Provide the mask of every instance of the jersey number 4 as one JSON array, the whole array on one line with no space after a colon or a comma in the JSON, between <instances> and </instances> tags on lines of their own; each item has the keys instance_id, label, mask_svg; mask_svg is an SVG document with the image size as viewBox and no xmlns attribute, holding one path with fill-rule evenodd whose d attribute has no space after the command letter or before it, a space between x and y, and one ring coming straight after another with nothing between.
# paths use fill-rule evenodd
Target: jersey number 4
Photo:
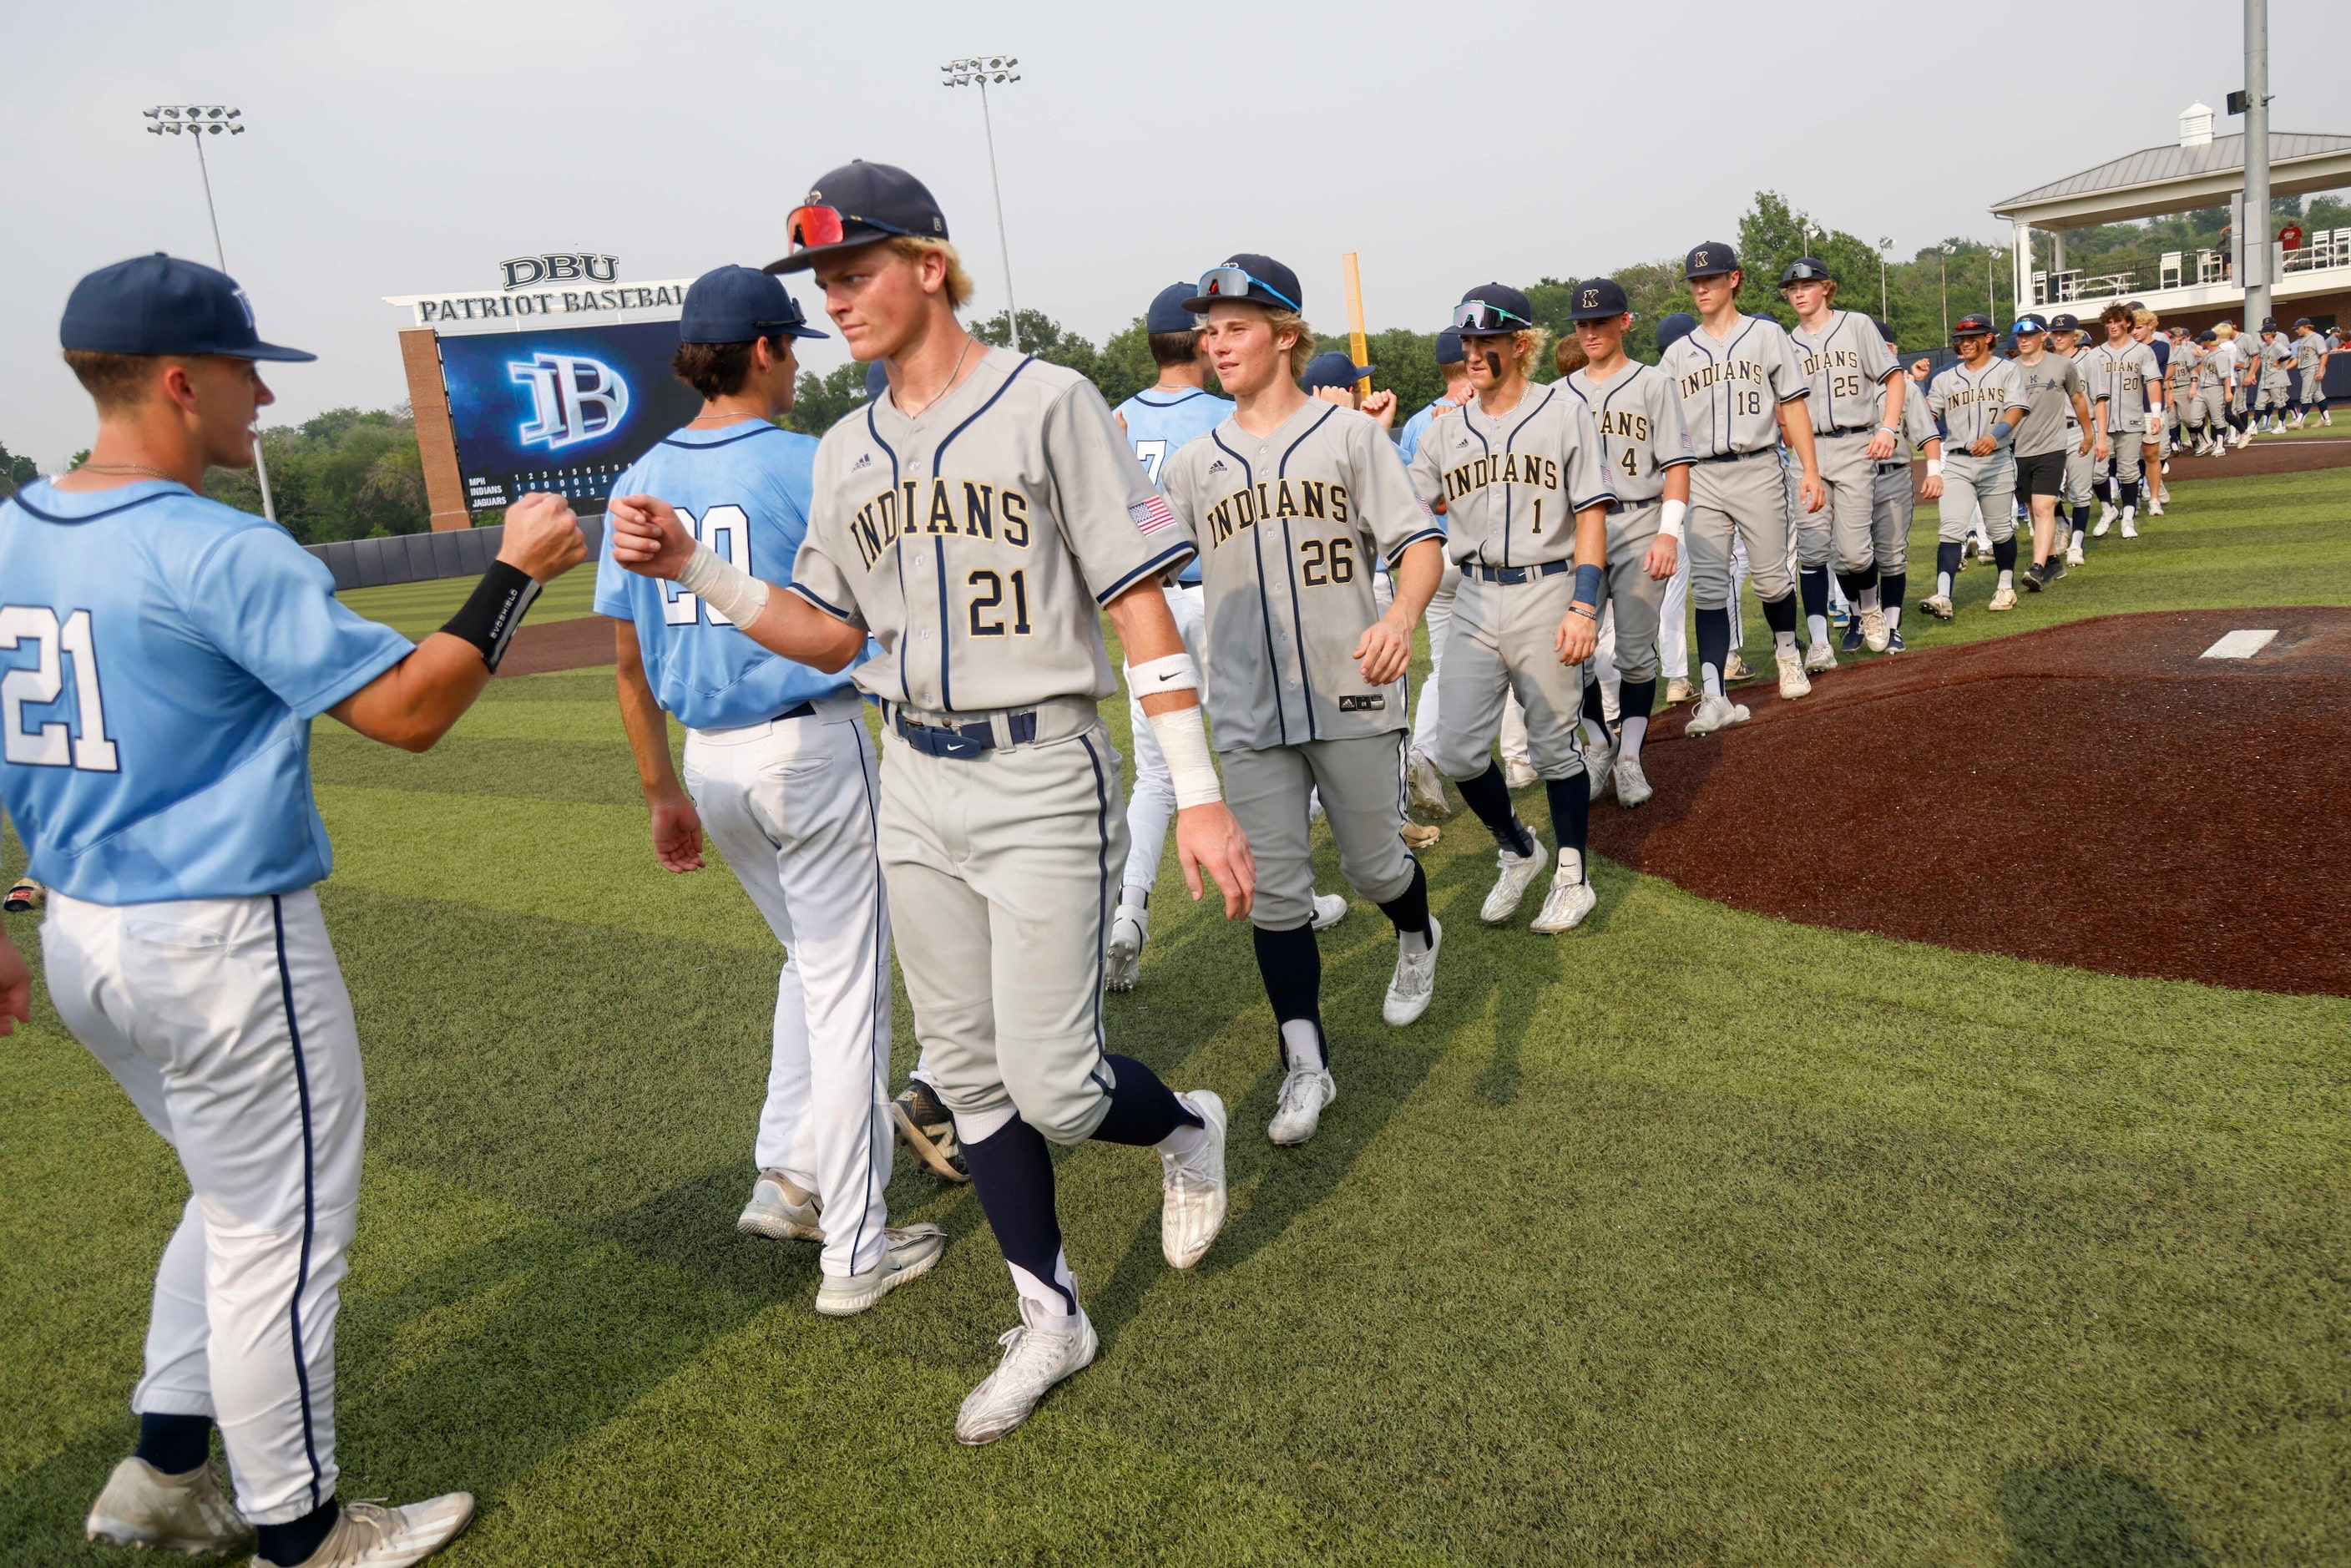
<instances>
[{"instance_id":1,"label":"jersey number 4","mask_svg":"<svg viewBox=\"0 0 2351 1568\"><path fill-rule=\"evenodd\" d=\"M0 729L5 729L5 758L9 764L71 768L98 772L120 771L116 745L107 737L90 614L86 609L74 611L61 622L49 606L0 605L0 652L16 651L29 642L37 652L37 664L7 669L0 677ZM79 734L74 734L61 718L26 729L23 708L55 704L64 689L60 653L71 655Z\"/></svg>"},{"instance_id":2,"label":"jersey number 4","mask_svg":"<svg viewBox=\"0 0 2351 1568\"><path fill-rule=\"evenodd\" d=\"M751 558L747 517L741 507L728 504L708 507L699 520L683 507L676 508L678 517L690 535L700 542L708 543L716 553L748 573L757 574ZM733 622L718 612L705 606L696 595L680 590L664 602L664 622L669 625L695 625L705 613L710 623L732 626Z\"/></svg>"}]
</instances>

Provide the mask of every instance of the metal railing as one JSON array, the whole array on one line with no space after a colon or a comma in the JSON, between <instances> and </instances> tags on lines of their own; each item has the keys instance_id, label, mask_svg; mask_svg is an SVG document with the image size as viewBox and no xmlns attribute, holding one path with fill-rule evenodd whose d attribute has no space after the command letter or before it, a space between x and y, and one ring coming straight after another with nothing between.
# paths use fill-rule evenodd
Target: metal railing
<instances>
[{"instance_id":1,"label":"metal railing","mask_svg":"<svg viewBox=\"0 0 2351 1568\"><path fill-rule=\"evenodd\" d=\"M2228 251L2207 249L2108 257L2103 265L2107 269L2093 273L2082 268L2035 270L2031 275L2032 303L2039 308L2114 299L2186 287L2224 286L2233 281L2234 270ZM2302 246L2293 250L2273 246L2273 276L2279 277L2351 267L2351 228L2310 232Z\"/></svg>"}]
</instances>

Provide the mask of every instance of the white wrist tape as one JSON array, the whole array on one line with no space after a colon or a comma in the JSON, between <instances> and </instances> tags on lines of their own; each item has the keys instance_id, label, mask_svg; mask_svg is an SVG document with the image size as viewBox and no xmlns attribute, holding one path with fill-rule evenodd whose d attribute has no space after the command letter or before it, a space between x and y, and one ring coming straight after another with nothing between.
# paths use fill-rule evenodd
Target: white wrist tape
<instances>
[{"instance_id":1,"label":"white wrist tape","mask_svg":"<svg viewBox=\"0 0 2351 1568\"><path fill-rule=\"evenodd\" d=\"M1942 465L1941 458L1928 458L1926 465L1928 477L1939 477L1942 472Z\"/></svg>"},{"instance_id":2,"label":"white wrist tape","mask_svg":"<svg viewBox=\"0 0 2351 1568\"><path fill-rule=\"evenodd\" d=\"M681 588L699 597L712 611L738 627L748 626L767 605L770 586L718 556L705 541L698 546L677 580Z\"/></svg>"},{"instance_id":3,"label":"white wrist tape","mask_svg":"<svg viewBox=\"0 0 2351 1568\"><path fill-rule=\"evenodd\" d=\"M1679 542L1683 539L1687 506L1687 501L1667 499L1663 504L1659 531L1662 536Z\"/></svg>"},{"instance_id":4,"label":"white wrist tape","mask_svg":"<svg viewBox=\"0 0 2351 1568\"><path fill-rule=\"evenodd\" d=\"M1194 705L1146 716L1168 768L1176 806L1179 810L1221 800L1221 787L1207 739L1202 708Z\"/></svg>"},{"instance_id":5,"label":"white wrist tape","mask_svg":"<svg viewBox=\"0 0 2351 1568\"><path fill-rule=\"evenodd\" d=\"M1158 693L1199 689L1199 678L1196 665L1189 653L1181 652L1126 667L1131 694L1136 698Z\"/></svg>"}]
</instances>

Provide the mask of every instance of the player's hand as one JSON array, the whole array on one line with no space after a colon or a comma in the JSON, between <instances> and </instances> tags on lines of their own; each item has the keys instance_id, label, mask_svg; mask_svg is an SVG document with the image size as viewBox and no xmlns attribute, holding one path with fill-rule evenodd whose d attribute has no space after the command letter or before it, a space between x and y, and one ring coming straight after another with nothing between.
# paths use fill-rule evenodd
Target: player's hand
<instances>
[{"instance_id":1,"label":"player's hand","mask_svg":"<svg viewBox=\"0 0 2351 1568\"><path fill-rule=\"evenodd\" d=\"M693 557L695 542L669 504L650 496L612 497L608 503L608 524L612 529L613 559L624 568L641 575L674 580Z\"/></svg>"},{"instance_id":2,"label":"player's hand","mask_svg":"<svg viewBox=\"0 0 2351 1568\"><path fill-rule=\"evenodd\" d=\"M1176 835L1179 863L1188 889L1196 902L1203 896L1202 872L1206 872L1223 894L1227 919L1246 917L1253 904L1255 877L1253 857L1243 831L1227 806L1220 800L1183 809L1176 813Z\"/></svg>"},{"instance_id":3,"label":"player's hand","mask_svg":"<svg viewBox=\"0 0 2351 1568\"><path fill-rule=\"evenodd\" d=\"M1113 415L1114 422L1123 434L1128 434L1128 426L1123 413L1113 409Z\"/></svg>"},{"instance_id":4,"label":"player's hand","mask_svg":"<svg viewBox=\"0 0 2351 1568\"><path fill-rule=\"evenodd\" d=\"M652 843L657 860L664 869L676 874L704 870L702 825L691 799L681 791L648 800Z\"/></svg>"},{"instance_id":5,"label":"player's hand","mask_svg":"<svg viewBox=\"0 0 2351 1568\"><path fill-rule=\"evenodd\" d=\"M1871 460L1880 462L1890 460L1896 452L1896 444L1895 437L1883 429L1878 429L1873 435L1867 448L1867 454Z\"/></svg>"},{"instance_id":6,"label":"player's hand","mask_svg":"<svg viewBox=\"0 0 2351 1568\"><path fill-rule=\"evenodd\" d=\"M1412 650L1410 627L1398 624L1392 612L1374 622L1360 637L1351 655L1358 662L1362 676L1368 685L1385 685L1402 677L1408 669Z\"/></svg>"},{"instance_id":7,"label":"player's hand","mask_svg":"<svg viewBox=\"0 0 2351 1568\"><path fill-rule=\"evenodd\" d=\"M2087 455L2092 454L2093 449L2092 441L2085 435L2081 441L2078 450L2079 455Z\"/></svg>"},{"instance_id":8,"label":"player's hand","mask_svg":"<svg viewBox=\"0 0 2351 1568\"><path fill-rule=\"evenodd\" d=\"M1927 500L1938 500L1944 493L1944 480L1940 475L1930 475L1924 478L1920 487L1920 497Z\"/></svg>"},{"instance_id":9,"label":"player's hand","mask_svg":"<svg viewBox=\"0 0 2351 1568\"><path fill-rule=\"evenodd\" d=\"M1653 580L1662 580L1671 578L1677 569L1679 549L1677 540L1660 533L1652 543L1645 558L1644 569Z\"/></svg>"},{"instance_id":10,"label":"player's hand","mask_svg":"<svg viewBox=\"0 0 2351 1568\"><path fill-rule=\"evenodd\" d=\"M1555 646L1561 664L1567 665L1578 665L1591 658L1596 647L1598 627L1596 618L1573 609L1563 617L1555 639Z\"/></svg>"},{"instance_id":11,"label":"player's hand","mask_svg":"<svg viewBox=\"0 0 2351 1568\"><path fill-rule=\"evenodd\" d=\"M29 1021L31 975L26 960L5 932L0 932L0 1038L8 1035L17 1023Z\"/></svg>"},{"instance_id":12,"label":"player's hand","mask_svg":"<svg viewBox=\"0 0 2351 1568\"><path fill-rule=\"evenodd\" d=\"M561 497L547 492L529 492L507 509L501 547L496 559L521 570L543 584L586 559L587 547L572 508Z\"/></svg>"},{"instance_id":13,"label":"player's hand","mask_svg":"<svg viewBox=\"0 0 2351 1568\"><path fill-rule=\"evenodd\" d=\"M1808 514L1819 511L1825 503L1825 486L1816 475L1808 474L1801 480L1799 489L1800 497Z\"/></svg>"},{"instance_id":14,"label":"player's hand","mask_svg":"<svg viewBox=\"0 0 2351 1568\"><path fill-rule=\"evenodd\" d=\"M2095 448L2095 456L2097 461L2104 462L2108 458L2112 447L2106 438L2102 436L2097 439Z\"/></svg>"},{"instance_id":15,"label":"player's hand","mask_svg":"<svg viewBox=\"0 0 2351 1568\"><path fill-rule=\"evenodd\" d=\"M1396 408L1396 397L1392 390L1384 389L1374 392L1364 398L1361 405L1361 412L1373 418L1384 431L1392 430Z\"/></svg>"},{"instance_id":16,"label":"player's hand","mask_svg":"<svg viewBox=\"0 0 2351 1568\"><path fill-rule=\"evenodd\" d=\"M1990 437L1980 437L1969 447L1970 455L1979 457L1990 456L1995 449L1995 442Z\"/></svg>"}]
</instances>

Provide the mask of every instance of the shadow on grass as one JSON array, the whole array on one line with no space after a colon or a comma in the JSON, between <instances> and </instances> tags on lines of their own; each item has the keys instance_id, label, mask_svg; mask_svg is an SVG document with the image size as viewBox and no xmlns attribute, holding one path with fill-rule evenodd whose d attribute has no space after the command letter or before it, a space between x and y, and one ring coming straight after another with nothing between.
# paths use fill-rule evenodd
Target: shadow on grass
<instances>
[{"instance_id":1,"label":"shadow on grass","mask_svg":"<svg viewBox=\"0 0 2351 1568\"><path fill-rule=\"evenodd\" d=\"M2006 1568L2187 1568L2208 1561L2189 1538L2183 1523L2171 1505L2149 1486L2133 1478L2096 1466L2023 1469L2010 1471L2001 1481L1994 1500L2011 1542Z\"/></svg>"}]
</instances>

